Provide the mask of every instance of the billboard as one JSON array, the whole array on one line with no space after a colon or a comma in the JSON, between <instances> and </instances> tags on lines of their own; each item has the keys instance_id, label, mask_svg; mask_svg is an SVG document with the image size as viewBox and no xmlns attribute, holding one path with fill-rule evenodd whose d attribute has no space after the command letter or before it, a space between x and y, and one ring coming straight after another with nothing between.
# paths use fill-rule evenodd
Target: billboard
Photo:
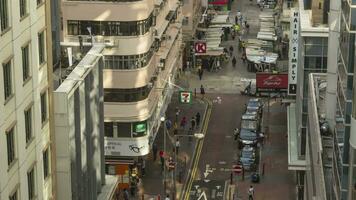
<instances>
[{"instance_id":1,"label":"billboard","mask_svg":"<svg viewBox=\"0 0 356 200\"><path fill-rule=\"evenodd\" d=\"M256 87L259 89L288 89L288 74L282 74L264 73L256 73Z\"/></svg>"}]
</instances>

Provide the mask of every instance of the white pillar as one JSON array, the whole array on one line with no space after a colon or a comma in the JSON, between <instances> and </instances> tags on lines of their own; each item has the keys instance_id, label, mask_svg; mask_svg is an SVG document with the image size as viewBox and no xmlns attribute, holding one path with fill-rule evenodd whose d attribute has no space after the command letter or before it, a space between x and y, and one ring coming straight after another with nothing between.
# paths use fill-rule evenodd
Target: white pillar
<instances>
[{"instance_id":1,"label":"white pillar","mask_svg":"<svg viewBox=\"0 0 356 200\"><path fill-rule=\"evenodd\" d=\"M334 130L335 124L336 107L337 93L337 70L338 62L339 42L338 44L340 33L340 11L341 7L340 0L330 0L329 24L328 52L327 65L327 80L326 103L326 107L329 109L326 109L326 118L329 124L332 131Z\"/></svg>"}]
</instances>

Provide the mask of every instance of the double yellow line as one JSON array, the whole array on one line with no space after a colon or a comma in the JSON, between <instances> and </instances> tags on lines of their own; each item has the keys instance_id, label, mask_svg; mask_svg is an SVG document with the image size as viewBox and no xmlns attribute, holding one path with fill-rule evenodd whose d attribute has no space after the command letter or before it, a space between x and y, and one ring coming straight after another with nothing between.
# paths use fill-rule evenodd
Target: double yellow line
<instances>
[{"instance_id":1,"label":"double yellow line","mask_svg":"<svg viewBox=\"0 0 356 200\"><path fill-rule=\"evenodd\" d=\"M198 143L196 148L196 152L194 157L192 170L190 176L187 178L189 178L188 183L183 195L183 200L189 200L190 192L192 186L197 170L199 162L202 149L204 142L205 137L200 140L198 140ZM212 102L209 100L205 98L205 101L208 105L206 113L204 118L202 130L202 133L206 136L208 126L212 110Z\"/></svg>"}]
</instances>

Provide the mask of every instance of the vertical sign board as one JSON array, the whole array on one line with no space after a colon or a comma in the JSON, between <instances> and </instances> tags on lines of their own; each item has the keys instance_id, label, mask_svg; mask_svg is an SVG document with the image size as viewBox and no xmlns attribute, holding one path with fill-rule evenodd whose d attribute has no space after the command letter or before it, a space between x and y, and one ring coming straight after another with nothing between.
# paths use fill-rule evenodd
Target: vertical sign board
<instances>
[{"instance_id":1,"label":"vertical sign board","mask_svg":"<svg viewBox=\"0 0 356 200\"><path fill-rule=\"evenodd\" d=\"M299 36L300 26L299 21L300 19L298 10L295 10L291 12L290 30L290 34L289 57L289 65L288 86L288 95L296 95L297 89L297 80L298 62L299 56L298 58L299 40Z\"/></svg>"}]
</instances>

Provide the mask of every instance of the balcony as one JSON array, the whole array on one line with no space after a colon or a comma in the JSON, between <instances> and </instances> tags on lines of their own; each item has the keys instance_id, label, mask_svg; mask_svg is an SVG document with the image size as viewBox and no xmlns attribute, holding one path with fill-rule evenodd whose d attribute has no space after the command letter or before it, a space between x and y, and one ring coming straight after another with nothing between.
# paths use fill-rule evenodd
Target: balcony
<instances>
[{"instance_id":1,"label":"balcony","mask_svg":"<svg viewBox=\"0 0 356 200\"><path fill-rule=\"evenodd\" d=\"M147 18L151 13L154 7L154 1L150 0L134 1L121 1L123 0L115 1L67 1L62 2L63 21L65 22L69 19L70 20L84 20L107 21L118 21L116 20L125 21L134 21L143 20Z\"/></svg>"},{"instance_id":2,"label":"balcony","mask_svg":"<svg viewBox=\"0 0 356 200\"><path fill-rule=\"evenodd\" d=\"M136 88L145 86L151 81L151 77L152 77L156 70L156 57L154 56L153 55L150 61L146 67L133 70L121 70L107 69L103 70L103 78L104 76L103 87L106 88Z\"/></svg>"}]
</instances>

